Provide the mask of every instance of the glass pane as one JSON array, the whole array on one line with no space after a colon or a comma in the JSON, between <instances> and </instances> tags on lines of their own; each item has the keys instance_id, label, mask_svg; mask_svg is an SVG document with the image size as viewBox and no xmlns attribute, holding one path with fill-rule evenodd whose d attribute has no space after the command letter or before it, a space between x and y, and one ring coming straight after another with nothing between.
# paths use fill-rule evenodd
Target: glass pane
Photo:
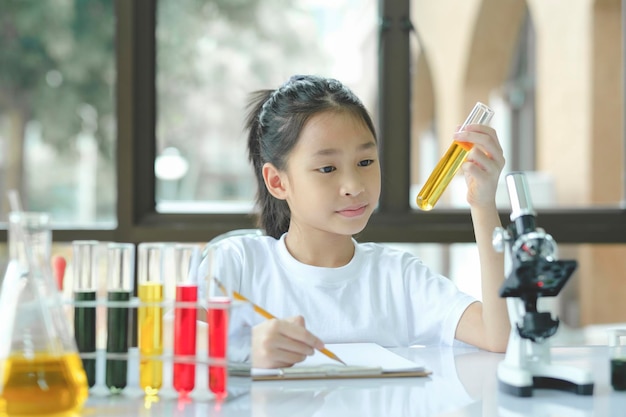
<instances>
[{"instance_id":1,"label":"glass pane","mask_svg":"<svg viewBox=\"0 0 626 417\"><path fill-rule=\"evenodd\" d=\"M372 112L377 94L377 4L376 0L296 1L270 0L261 2L248 0L234 2L227 0L209 2L197 1L159 0L157 16L157 156L155 163L157 211L164 212L250 212L256 188L247 158L243 125L249 93L261 89L276 88L294 74L319 74L336 78L350 86Z\"/></svg>"},{"instance_id":2,"label":"glass pane","mask_svg":"<svg viewBox=\"0 0 626 417\"><path fill-rule=\"evenodd\" d=\"M26 1L0 1L0 125L0 218L5 218L8 208L7 190L18 190L25 208L32 211L46 211L51 213L57 226L97 228L114 228L116 221L115 141L116 127L114 96L116 79L114 41L115 35L114 0L72 1Z\"/></svg>"},{"instance_id":3,"label":"glass pane","mask_svg":"<svg viewBox=\"0 0 626 417\"><path fill-rule=\"evenodd\" d=\"M460 16L474 16L454 31L446 30L447 14L441 12L457 5L453 0L413 3L413 20L420 35L413 48L412 167L412 191L410 200L415 208L415 197L452 140L451 136L476 101L482 101L496 110L491 125L496 128L507 160L504 173L520 170L526 171L536 207L562 208L615 207L624 201L625 179L622 88L621 2L581 2L572 9L570 4L552 7L545 2L533 4L531 14L523 2L498 3L484 8L484 2L466 3ZM458 174L443 195L437 207L467 207L464 176ZM497 200L501 208L509 207L506 187L501 185ZM493 19L491 13L498 13L499 19Z\"/></svg>"}]
</instances>

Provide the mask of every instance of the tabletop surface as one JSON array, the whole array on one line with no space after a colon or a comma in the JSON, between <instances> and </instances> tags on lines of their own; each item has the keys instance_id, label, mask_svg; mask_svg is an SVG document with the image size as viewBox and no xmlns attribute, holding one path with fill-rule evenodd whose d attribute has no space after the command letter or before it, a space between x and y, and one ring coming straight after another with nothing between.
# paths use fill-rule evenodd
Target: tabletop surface
<instances>
[{"instance_id":1,"label":"tabletop surface","mask_svg":"<svg viewBox=\"0 0 626 417\"><path fill-rule=\"evenodd\" d=\"M552 363L572 366L591 371L595 389L592 396L580 396L572 393L548 389L536 389L530 398L519 398L500 392L495 371L505 355L464 347L422 347L391 349L396 353L422 364L433 373L428 377L299 381L256 381L252 383L250 393L220 404L209 398L197 397L191 400L182 400L167 392L157 400L146 400L139 391L128 390L119 396L103 395L92 392L81 414L85 416L269 416L276 417L297 416L304 417L313 416L344 417L357 415L361 417L376 416L504 416L604 416L624 416L626 408L626 392L614 391L610 383L610 363L608 346L585 346L581 347L555 347L551 349Z\"/></svg>"}]
</instances>

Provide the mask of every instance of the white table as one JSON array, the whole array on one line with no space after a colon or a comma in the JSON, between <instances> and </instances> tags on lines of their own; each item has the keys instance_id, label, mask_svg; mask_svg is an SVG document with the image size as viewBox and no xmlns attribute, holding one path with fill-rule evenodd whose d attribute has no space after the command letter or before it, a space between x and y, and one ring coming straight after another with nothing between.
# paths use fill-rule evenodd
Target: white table
<instances>
[{"instance_id":1,"label":"white table","mask_svg":"<svg viewBox=\"0 0 626 417\"><path fill-rule=\"evenodd\" d=\"M121 396L90 396L81 415L93 417L100 416L213 416L298 417L321 416L327 417L422 416L499 416L503 417L524 416L557 416L580 417L586 416L621 417L626 415L626 392L614 392L610 384L609 354L607 346L589 346L585 347L558 347L552 349L553 362L580 367L592 371L595 385L593 396L579 396L566 392L538 389L531 398L517 398L498 392L496 367L505 356L468 348L415 348L393 349L396 353L422 363L433 372L429 377L415 378L332 380L316 381L277 381L253 382L251 393L220 405L210 400L198 400L183 404L172 396L165 396L156 403L144 404L144 399L137 390Z\"/></svg>"}]
</instances>

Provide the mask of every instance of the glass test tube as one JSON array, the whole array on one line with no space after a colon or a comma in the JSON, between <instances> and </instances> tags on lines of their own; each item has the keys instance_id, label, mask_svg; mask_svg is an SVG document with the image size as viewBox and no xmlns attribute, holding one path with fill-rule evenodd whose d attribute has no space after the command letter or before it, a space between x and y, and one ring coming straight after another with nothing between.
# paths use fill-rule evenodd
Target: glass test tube
<instances>
[{"instance_id":1,"label":"glass test tube","mask_svg":"<svg viewBox=\"0 0 626 417\"><path fill-rule=\"evenodd\" d=\"M206 260L209 264L207 291L208 350L209 356L208 379L210 391L215 395L218 400L222 400L227 397L228 377L227 361L229 314L231 304L230 289L224 286L224 282L229 282L219 275L224 271L220 271L217 260L218 246L209 247L209 250L206 255ZM214 279L220 280L219 286Z\"/></svg>"},{"instance_id":2,"label":"glass test tube","mask_svg":"<svg viewBox=\"0 0 626 417\"><path fill-rule=\"evenodd\" d=\"M228 337L229 316L230 300L225 297L220 299L214 299L209 301L207 315L209 344L208 342L209 357L211 361L218 361L218 363L209 365L209 387L218 400L223 399L227 396L227 368L226 361L227 357Z\"/></svg>"},{"instance_id":3,"label":"glass test tube","mask_svg":"<svg viewBox=\"0 0 626 417\"><path fill-rule=\"evenodd\" d=\"M131 243L114 243L108 243L107 250L108 262L107 297L107 341L106 350L108 354L128 354L129 340L129 307L127 303L131 300L134 284L135 256L135 246ZM127 368L128 358L109 358L107 354L106 366L106 386L114 393L118 393L127 386Z\"/></svg>"},{"instance_id":4,"label":"glass test tube","mask_svg":"<svg viewBox=\"0 0 626 417\"><path fill-rule=\"evenodd\" d=\"M140 355L140 363L139 378L140 386L147 395L156 395L161 387L163 366L161 357L163 353L163 309L162 304L164 296L163 273L163 260L166 246L162 243L140 243L138 247L138 294L140 305L138 312L138 344Z\"/></svg>"},{"instance_id":5,"label":"glass test tube","mask_svg":"<svg viewBox=\"0 0 626 417\"><path fill-rule=\"evenodd\" d=\"M200 254L198 246L191 244L177 244L174 248L175 253L176 303L174 323L174 350L175 358L183 359L178 361L174 360L173 375L173 384L176 391L182 395L186 395L194 389L195 383L195 362L197 328L196 330L198 288L197 281L197 272Z\"/></svg>"},{"instance_id":6,"label":"glass test tube","mask_svg":"<svg viewBox=\"0 0 626 417\"><path fill-rule=\"evenodd\" d=\"M96 380L96 311L97 267L97 255L99 242L94 240L72 241L73 253L73 280L74 300L77 304L74 308L74 333L78 350L82 354L92 354L94 358L83 358L82 362L86 373L89 387L94 387ZM87 304L86 306L80 304Z\"/></svg>"},{"instance_id":7,"label":"glass test tube","mask_svg":"<svg viewBox=\"0 0 626 417\"><path fill-rule=\"evenodd\" d=\"M468 153L473 147L473 143L461 142L454 140L444 155L434 169L419 193L416 200L417 206L422 210L427 211L433 208L462 164L466 159ZM463 131L467 125L474 124L488 124L494 113L492 109L478 101L458 131Z\"/></svg>"},{"instance_id":8,"label":"glass test tube","mask_svg":"<svg viewBox=\"0 0 626 417\"><path fill-rule=\"evenodd\" d=\"M615 391L626 391L626 344L621 344L621 339L626 337L626 329L611 329L609 332L609 344L608 342L610 357L611 385Z\"/></svg>"}]
</instances>

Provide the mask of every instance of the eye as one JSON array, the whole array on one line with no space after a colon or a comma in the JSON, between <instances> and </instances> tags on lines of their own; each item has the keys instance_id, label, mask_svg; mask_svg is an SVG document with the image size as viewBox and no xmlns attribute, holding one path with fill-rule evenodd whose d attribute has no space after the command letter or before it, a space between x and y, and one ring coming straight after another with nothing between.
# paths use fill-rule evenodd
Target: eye
<instances>
[{"instance_id":1,"label":"eye","mask_svg":"<svg viewBox=\"0 0 626 417\"><path fill-rule=\"evenodd\" d=\"M363 167L368 166L374 163L374 160L372 159L367 159L359 162L358 165Z\"/></svg>"},{"instance_id":2,"label":"eye","mask_svg":"<svg viewBox=\"0 0 626 417\"><path fill-rule=\"evenodd\" d=\"M332 166L328 166L320 168L317 170L322 173L330 173L336 170L336 168Z\"/></svg>"}]
</instances>

